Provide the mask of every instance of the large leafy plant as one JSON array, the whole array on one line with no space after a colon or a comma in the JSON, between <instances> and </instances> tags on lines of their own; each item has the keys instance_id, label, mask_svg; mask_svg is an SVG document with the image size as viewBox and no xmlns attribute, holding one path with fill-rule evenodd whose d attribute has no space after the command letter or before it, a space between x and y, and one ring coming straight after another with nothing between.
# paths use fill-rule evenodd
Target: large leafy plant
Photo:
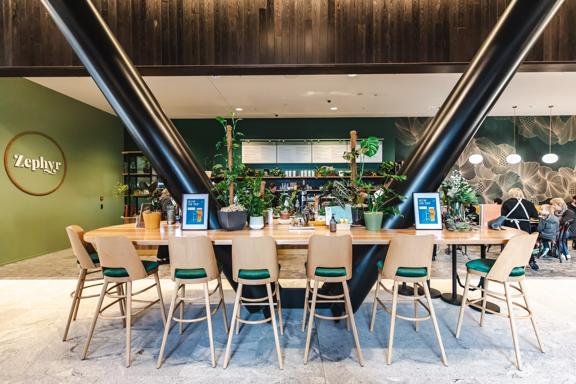
<instances>
[{"instance_id":1,"label":"large leafy plant","mask_svg":"<svg viewBox=\"0 0 576 384\"><path fill-rule=\"evenodd\" d=\"M262 187L262 177L247 177L239 184L238 197L238 202L247 209L250 216L262 216L265 210L270 207L274 196L268 189Z\"/></svg>"},{"instance_id":2,"label":"large leafy plant","mask_svg":"<svg viewBox=\"0 0 576 384\"><path fill-rule=\"evenodd\" d=\"M442 195L443 203L450 207L456 204L464 205L467 204L476 204L478 201L476 192L458 170L454 170L442 183L440 188Z\"/></svg>"},{"instance_id":3,"label":"large leafy plant","mask_svg":"<svg viewBox=\"0 0 576 384\"><path fill-rule=\"evenodd\" d=\"M245 171L246 167L242 164L241 157L241 147L239 141L243 135L238 129L238 124L240 120L236 118L235 114L231 112L231 118L227 119L221 116L215 118L221 124L224 129L224 135L222 139L216 143L216 147L215 164L212 169L214 176L221 179L214 187L218 201L225 206L235 206L234 191L238 191L238 179ZM228 126L232 127L230 141L228 138Z\"/></svg>"},{"instance_id":4,"label":"large leafy plant","mask_svg":"<svg viewBox=\"0 0 576 384\"><path fill-rule=\"evenodd\" d=\"M352 162L352 160L357 160L361 156L371 157L375 155L379 148L379 139L373 136L369 136L369 137L360 141L360 146L356 148L351 148L351 151L344 152L343 157L346 161ZM361 169L358 175L358 181L362 180L362 176L364 173L364 161L361 161Z\"/></svg>"}]
</instances>

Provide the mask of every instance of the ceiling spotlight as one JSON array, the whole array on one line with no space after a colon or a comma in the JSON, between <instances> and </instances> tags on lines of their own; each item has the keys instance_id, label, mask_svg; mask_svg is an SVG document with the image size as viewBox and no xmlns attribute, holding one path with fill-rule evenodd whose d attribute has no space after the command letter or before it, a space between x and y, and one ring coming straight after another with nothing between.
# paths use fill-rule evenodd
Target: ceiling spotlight
<instances>
[{"instance_id":1,"label":"ceiling spotlight","mask_svg":"<svg viewBox=\"0 0 576 384\"><path fill-rule=\"evenodd\" d=\"M330 110L334 111L338 110L338 107L334 106L329 108L331 109Z\"/></svg>"},{"instance_id":2,"label":"ceiling spotlight","mask_svg":"<svg viewBox=\"0 0 576 384\"><path fill-rule=\"evenodd\" d=\"M346 76L351 77L355 77L358 75L356 74L349 74Z\"/></svg>"},{"instance_id":3,"label":"ceiling spotlight","mask_svg":"<svg viewBox=\"0 0 576 384\"><path fill-rule=\"evenodd\" d=\"M483 156L480 154L472 154L469 158L469 162L472 164L480 164L483 160Z\"/></svg>"},{"instance_id":4,"label":"ceiling spotlight","mask_svg":"<svg viewBox=\"0 0 576 384\"><path fill-rule=\"evenodd\" d=\"M236 110L235 111L239 112L243 111L243 108L239 107L238 107L234 109Z\"/></svg>"}]
</instances>

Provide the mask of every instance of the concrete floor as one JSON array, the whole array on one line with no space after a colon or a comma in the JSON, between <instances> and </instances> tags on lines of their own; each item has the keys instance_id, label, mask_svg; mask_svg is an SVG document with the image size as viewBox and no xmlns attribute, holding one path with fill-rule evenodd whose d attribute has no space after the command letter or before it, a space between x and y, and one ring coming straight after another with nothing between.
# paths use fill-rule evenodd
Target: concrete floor
<instances>
[{"instance_id":1,"label":"concrete floor","mask_svg":"<svg viewBox=\"0 0 576 384\"><path fill-rule=\"evenodd\" d=\"M0 383L221 383L451 383L468 384L491 383L576 383L576 307L574 263L541 262L543 274L529 273L527 285L540 329L546 353L539 352L529 320L517 320L524 370L518 371L514 365L514 354L508 321L504 318L489 316L483 328L478 327L479 314L471 309L466 314L461 339L454 339L458 308L436 299L434 303L449 363L448 367L442 366L431 322L423 322L417 334L412 324L399 319L397 323L392 366L386 366L385 361L390 316L379 308L374 334L368 331L371 296L355 315L365 359L365 367L358 366L352 336L342 323L318 320L312 339L312 351L308 365L303 364L305 334L300 331L301 309L284 309L285 334L281 339L286 368L282 371L278 369L272 332L270 325L245 325L234 339L232 360L227 370L222 369L226 339L220 312L214 319L217 367L211 368L209 362L209 347L205 323L190 325L181 337L175 329L168 338L167 359L161 370L155 368L162 332L162 323L158 307L152 307L135 320L133 327L133 363L131 368L124 368L125 331L120 321L99 321L87 361L80 358L96 299L84 300L67 342L61 340L70 303L69 293L74 289L75 263L68 251L0 267ZM449 272L449 257L439 255L435 268L433 287L448 291L449 280L443 279ZM303 282L290 273L283 281L283 286L300 286ZM173 284L165 278L162 282L164 298L168 304ZM226 298L230 317L233 292L226 284ZM299 259L296 251L283 257L289 266ZM188 315L201 314L201 307L187 308ZM398 308L405 313L411 313L412 306L404 304ZM463 266L467 256L459 256L459 264ZM147 298L153 298L153 292L146 292Z\"/></svg>"}]
</instances>

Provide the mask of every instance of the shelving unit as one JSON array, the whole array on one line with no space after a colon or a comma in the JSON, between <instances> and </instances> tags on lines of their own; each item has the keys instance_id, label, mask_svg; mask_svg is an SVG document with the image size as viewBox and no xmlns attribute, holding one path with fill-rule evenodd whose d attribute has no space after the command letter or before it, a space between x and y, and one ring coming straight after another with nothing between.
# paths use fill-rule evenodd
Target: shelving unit
<instances>
[{"instance_id":1,"label":"shelving unit","mask_svg":"<svg viewBox=\"0 0 576 384\"><path fill-rule=\"evenodd\" d=\"M127 194L124 197L124 217L125 221L138 214L141 204L147 202L150 197L150 194L139 194L134 192L142 189L142 183L149 185L155 181L159 181L158 176L147 159L141 151L122 151L124 168L122 174L124 184L128 185L129 189Z\"/></svg>"}]
</instances>

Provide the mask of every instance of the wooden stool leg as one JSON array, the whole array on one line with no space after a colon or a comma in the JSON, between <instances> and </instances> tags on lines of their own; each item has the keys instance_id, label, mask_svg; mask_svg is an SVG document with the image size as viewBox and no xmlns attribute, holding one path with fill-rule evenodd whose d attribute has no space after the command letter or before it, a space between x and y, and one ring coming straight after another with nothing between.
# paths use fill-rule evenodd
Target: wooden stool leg
<instances>
[{"instance_id":1,"label":"wooden stool leg","mask_svg":"<svg viewBox=\"0 0 576 384\"><path fill-rule=\"evenodd\" d=\"M80 302L82 298L81 298L86 280L87 272L87 270L85 270L83 280L82 278L81 285L79 291L78 298L79 298L76 302L76 304L74 310L74 314L72 320L75 321L77 317L77 315L79 308Z\"/></svg>"},{"instance_id":2,"label":"wooden stool leg","mask_svg":"<svg viewBox=\"0 0 576 384\"><path fill-rule=\"evenodd\" d=\"M281 335L284 335L284 329L282 311L281 301L281 297L279 283L277 282L276 292L277 306L279 322L280 332Z\"/></svg>"},{"instance_id":3,"label":"wooden stool leg","mask_svg":"<svg viewBox=\"0 0 576 384\"><path fill-rule=\"evenodd\" d=\"M234 333L233 331L236 323L239 310L240 302L240 296L241 298L243 284L239 283L237 288L236 297L234 303L232 318L228 338L225 356L224 364L224 368L227 368L230 358L231 350L231 346Z\"/></svg>"},{"instance_id":4,"label":"wooden stool leg","mask_svg":"<svg viewBox=\"0 0 576 384\"><path fill-rule=\"evenodd\" d=\"M470 279L470 274L468 273L467 272L466 277L465 284L462 299L460 311L458 319L456 331L455 336L457 338L459 338L460 333L462 325L465 309L467 305L468 296Z\"/></svg>"},{"instance_id":5,"label":"wooden stool leg","mask_svg":"<svg viewBox=\"0 0 576 384\"><path fill-rule=\"evenodd\" d=\"M390 365L392 358L392 353L394 334L395 321L397 312L398 292L398 283L395 279L393 289L393 297L391 317L390 325L389 338L387 354L387 364Z\"/></svg>"},{"instance_id":6,"label":"wooden stool leg","mask_svg":"<svg viewBox=\"0 0 576 384\"><path fill-rule=\"evenodd\" d=\"M274 335L275 341L278 360L280 369L284 369L284 365L283 362L281 349L276 321L276 316L273 299L273 296L270 283L267 283L266 286L268 298L270 313L271 319ZM275 283L278 284L278 282Z\"/></svg>"},{"instance_id":7,"label":"wooden stool leg","mask_svg":"<svg viewBox=\"0 0 576 384\"><path fill-rule=\"evenodd\" d=\"M310 290L309 284L309 280L307 277L306 281L306 285L305 292L304 301L303 316L301 329L303 333L305 330L307 317L307 313L309 302L309 288Z\"/></svg>"},{"instance_id":8,"label":"wooden stool leg","mask_svg":"<svg viewBox=\"0 0 576 384\"><path fill-rule=\"evenodd\" d=\"M359 364L362 366L364 365L363 355L359 340L352 307L350 299L348 286L345 280L342 284L345 298L346 310L351 327L358 355Z\"/></svg>"},{"instance_id":9,"label":"wooden stool leg","mask_svg":"<svg viewBox=\"0 0 576 384\"><path fill-rule=\"evenodd\" d=\"M131 362L131 333L132 317L131 319L132 313L132 282L128 281L127 283L127 290L126 294L127 298L126 313L126 366L130 368Z\"/></svg>"},{"instance_id":10,"label":"wooden stool leg","mask_svg":"<svg viewBox=\"0 0 576 384\"><path fill-rule=\"evenodd\" d=\"M222 308L222 312L224 324L225 331L227 335L229 332L229 328L227 314L225 299L223 290L222 283L220 276L218 276L218 287L220 295Z\"/></svg>"},{"instance_id":11,"label":"wooden stool leg","mask_svg":"<svg viewBox=\"0 0 576 384\"><path fill-rule=\"evenodd\" d=\"M488 279L484 279L483 283L482 300L482 308L480 320L480 326L482 327L483 325L485 316L487 299Z\"/></svg>"},{"instance_id":12,"label":"wooden stool leg","mask_svg":"<svg viewBox=\"0 0 576 384\"><path fill-rule=\"evenodd\" d=\"M179 317L182 321L184 316L184 312L185 300L184 302L185 294L185 284L183 284L179 287L182 291L181 297L182 299L180 304L179 313ZM183 322L181 321L179 323L179 334L182 335L183 333Z\"/></svg>"},{"instance_id":13,"label":"wooden stool leg","mask_svg":"<svg viewBox=\"0 0 576 384\"><path fill-rule=\"evenodd\" d=\"M414 308L414 318L417 318L418 316L418 299L416 298L419 294L418 289L418 284L416 283L413 284L413 288L414 304L413 302ZM418 332L419 330L419 321L414 321L415 331Z\"/></svg>"},{"instance_id":14,"label":"wooden stool leg","mask_svg":"<svg viewBox=\"0 0 576 384\"><path fill-rule=\"evenodd\" d=\"M100 312L108 286L108 282L104 281L98 303L96 307L94 315L88 336L85 345L81 359L84 360L87 356L89 345L91 341Z\"/></svg>"},{"instance_id":15,"label":"wooden stool leg","mask_svg":"<svg viewBox=\"0 0 576 384\"><path fill-rule=\"evenodd\" d=\"M508 283L504 282L503 284L504 286L505 294L508 310L508 315L510 323L511 330L514 347L515 351L516 361L517 368L520 370L522 369L520 352L519 347L516 329L513 317L513 306L512 301L509 290Z\"/></svg>"},{"instance_id":16,"label":"wooden stool leg","mask_svg":"<svg viewBox=\"0 0 576 384\"><path fill-rule=\"evenodd\" d=\"M125 298L120 298L119 301L120 312L123 317L124 317L123 322L123 328L127 327L126 326L126 321L125 317L126 311L125 313L126 302ZM117 295L120 296L124 296L123 284L117 284L116 289L117 287Z\"/></svg>"},{"instance_id":17,"label":"wooden stool leg","mask_svg":"<svg viewBox=\"0 0 576 384\"><path fill-rule=\"evenodd\" d=\"M204 290L205 302L207 318L208 333L210 346L211 356L212 367L214 368L216 365L216 361L214 345L211 314L210 298L209 293L208 285L207 281L204 285Z\"/></svg>"},{"instance_id":18,"label":"wooden stool leg","mask_svg":"<svg viewBox=\"0 0 576 384\"><path fill-rule=\"evenodd\" d=\"M530 307L526 291L525 283L524 280L519 280L519 283L523 298L525 302L526 306L530 312L530 319L540 348L541 352L544 352L543 344L542 344L537 327L536 322L534 318L534 314L531 307Z\"/></svg>"},{"instance_id":19,"label":"wooden stool leg","mask_svg":"<svg viewBox=\"0 0 576 384\"><path fill-rule=\"evenodd\" d=\"M437 340L441 353L442 361L445 366L447 366L447 360L442 340L437 321L429 289L427 284L423 284L423 286L426 298L434 328Z\"/></svg>"},{"instance_id":20,"label":"wooden stool leg","mask_svg":"<svg viewBox=\"0 0 576 384\"><path fill-rule=\"evenodd\" d=\"M75 291L74 290L73 300L71 305L69 314L63 337L63 341L66 341L71 322L72 322L73 318L75 319L75 314L76 314L82 292L83 284L86 275L87 269L81 269L78 279Z\"/></svg>"},{"instance_id":21,"label":"wooden stool leg","mask_svg":"<svg viewBox=\"0 0 576 384\"><path fill-rule=\"evenodd\" d=\"M162 294L160 282L158 273L157 271L154 275L156 286L161 312L162 319L163 321L163 325L166 325L167 322L165 308Z\"/></svg>"},{"instance_id":22,"label":"wooden stool leg","mask_svg":"<svg viewBox=\"0 0 576 384\"><path fill-rule=\"evenodd\" d=\"M318 291L319 283L317 280L314 280L313 294L312 298L312 302L310 308L307 335L306 339L304 359L304 364L307 364L309 355L311 338L313 327L315 310Z\"/></svg>"},{"instance_id":23,"label":"wooden stool leg","mask_svg":"<svg viewBox=\"0 0 576 384\"><path fill-rule=\"evenodd\" d=\"M168 314L168 318L164 328L164 332L163 336L159 355L157 363L157 370L162 366L164 353L166 348L167 338L169 334L171 322L172 322L175 310L176 302L178 297L179 287L179 282L175 282L174 288L173 292L170 306Z\"/></svg>"},{"instance_id":24,"label":"wooden stool leg","mask_svg":"<svg viewBox=\"0 0 576 384\"><path fill-rule=\"evenodd\" d=\"M376 315L376 313L378 302L377 302L379 287L380 289L381 279L381 274L379 271L378 279L377 279L375 291L373 304L372 308L372 312L369 330L371 331L369 332L373 332Z\"/></svg>"}]
</instances>

